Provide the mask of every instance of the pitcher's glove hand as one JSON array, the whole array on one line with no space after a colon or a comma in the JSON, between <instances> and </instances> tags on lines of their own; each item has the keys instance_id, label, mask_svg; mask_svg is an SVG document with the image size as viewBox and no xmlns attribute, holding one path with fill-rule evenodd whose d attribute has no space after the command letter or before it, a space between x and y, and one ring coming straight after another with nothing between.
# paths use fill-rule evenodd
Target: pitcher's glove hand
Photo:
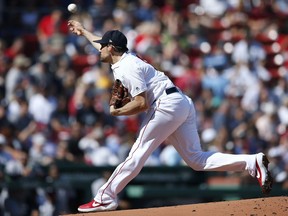
<instances>
[{"instance_id":1,"label":"pitcher's glove hand","mask_svg":"<svg viewBox=\"0 0 288 216\"><path fill-rule=\"evenodd\" d=\"M114 83L112 88L111 97L109 105L112 106L114 106L115 109L123 107L125 105L131 101L131 99L128 92L127 88L125 88L120 80L116 79Z\"/></svg>"}]
</instances>

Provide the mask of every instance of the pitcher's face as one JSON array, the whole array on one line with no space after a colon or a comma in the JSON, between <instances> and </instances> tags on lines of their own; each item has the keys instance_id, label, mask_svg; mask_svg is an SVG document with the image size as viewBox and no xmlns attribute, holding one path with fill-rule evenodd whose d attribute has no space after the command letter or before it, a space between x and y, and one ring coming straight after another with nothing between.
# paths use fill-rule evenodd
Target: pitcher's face
<instances>
[{"instance_id":1,"label":"pitcher's face","mask_svg":"<svg viewBox=\"0 0 288 216\"><path fill-rule=\"evenodd\" d=\"M109 50L109 45L107 44L101 44L101 47L99 51L100 51L100 60L101 62L110 63L111 59L111 54Z\"/></svg>"}]
</instances>

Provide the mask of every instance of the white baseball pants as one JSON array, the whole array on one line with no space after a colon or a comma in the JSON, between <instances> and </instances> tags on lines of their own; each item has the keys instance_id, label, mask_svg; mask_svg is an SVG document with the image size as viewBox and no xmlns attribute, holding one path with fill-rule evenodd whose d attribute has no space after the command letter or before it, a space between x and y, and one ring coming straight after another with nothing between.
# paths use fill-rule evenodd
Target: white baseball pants
<instances>
[{"instance_id":1,"label":"white baseball pants","mask_svg":"<svg viewBox=\"0 0 288 216\"><path fill-rule=\"evenodd\" d=\"M99 190L94 199L98 202L103 203L117 202L117 195L141 170L146 160L155 149L168 138L170 142L179 153L187 164L193 169L199 171L242 171L247 170L251 176L255 176L255 166L256 155L248 155L244 154L240 155L227 154L212 152L202 152L196 124L196 113L191 99L181 93L175 93L167 95L164 93L156 102L147 113L146 117L142 123L138 138L132 147L126 160L119 165L117 167L109 179Z\"/></svg>"}]
</instances>

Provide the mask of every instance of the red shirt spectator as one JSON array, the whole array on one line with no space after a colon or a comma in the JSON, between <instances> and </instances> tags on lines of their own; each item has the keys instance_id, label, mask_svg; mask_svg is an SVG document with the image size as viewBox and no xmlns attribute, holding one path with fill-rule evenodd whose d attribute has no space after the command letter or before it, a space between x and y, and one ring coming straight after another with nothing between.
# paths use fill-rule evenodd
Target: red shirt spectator
<instances>
[{"instance_id":1,"label":"red shirt spectator","mask_svg":"<svg viewBox=\"0 0 288 216\"><path fill-rule=\"evenodd\" d=\"M56 9L52 11L51 14L44 16L40 21L38 25L38 38L40 43L45 42L52 36L57 33L66 35L68 32L67 20L64 20L62 16L62 11Z\"/></svg>"}]
</instances>

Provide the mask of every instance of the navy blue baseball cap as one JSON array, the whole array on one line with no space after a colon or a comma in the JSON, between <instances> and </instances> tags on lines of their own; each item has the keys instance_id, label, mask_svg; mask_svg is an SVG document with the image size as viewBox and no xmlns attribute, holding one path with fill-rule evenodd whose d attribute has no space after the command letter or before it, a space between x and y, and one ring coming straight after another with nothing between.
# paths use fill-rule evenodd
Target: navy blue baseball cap
<instances>
[{"instance_id":1,"label":"navy blue baseball cap","mask_svg":"<svg viewBox=\"0 0 288 216\"><path fill-rule=\"evenodd\" d=\"M118 30L110 30L105 33L100 40L95 40L94 42L102 44L111 44L117 48L118 49L125 52L126 51L128 50L127 45L127 39L125 35L121 32Z\"/></svg>"}]
</instances>

